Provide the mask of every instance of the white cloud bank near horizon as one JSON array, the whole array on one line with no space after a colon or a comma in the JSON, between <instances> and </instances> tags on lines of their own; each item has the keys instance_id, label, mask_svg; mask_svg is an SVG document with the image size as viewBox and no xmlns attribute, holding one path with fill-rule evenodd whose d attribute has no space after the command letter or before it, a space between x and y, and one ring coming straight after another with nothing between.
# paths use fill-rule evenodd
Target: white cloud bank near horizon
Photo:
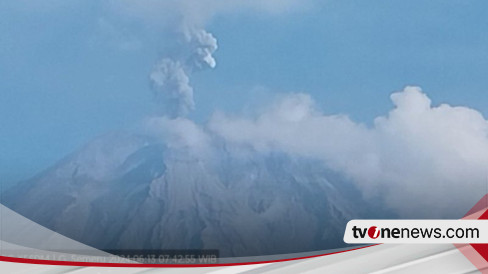
<instances>
[{"instance_id":1,"label":"white cloud bank near horizon","mask_svg":"<svg viewBox=\"0 0 488 274\"><path fill-rule=\"evenodd\" d=\"M312 98L306 94L288 94L275 102L265 110L251 118L245 118L216 113L205 126L200 126L185 118L172 119L165 117L149 119L151 129L158 128L168 145L180 148L190 148L201 156L211 151L213 144L224 141L226 145L245 150L251 149L262 153L283 152L294 157L315 159L323 161L324 167L332 169L353 180L368 200L381 199L402 217L411 218L461 216L485 194L488 169L488 122L478 111L465 107L446 105L432 106L431 101L420 88L408 86L402 91L391 94L394 107L386 116L377 117L371 127L356 123L343 115L326 115L316 109Z\"/></svg>"}]
</instances>

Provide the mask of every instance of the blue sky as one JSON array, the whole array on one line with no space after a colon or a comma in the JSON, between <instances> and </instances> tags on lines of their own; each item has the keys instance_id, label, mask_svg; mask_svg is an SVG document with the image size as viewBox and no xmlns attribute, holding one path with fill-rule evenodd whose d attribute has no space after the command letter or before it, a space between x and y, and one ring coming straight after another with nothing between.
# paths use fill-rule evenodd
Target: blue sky
<instances>
[{"instance_id":1,"label":"blue sky","mask_svg":"<svg viewBox=\"0 0 488 274\"><path fill-rule=\"evenodd\" d=\"M215 69L194 74L191 80L195 91L196 110L190 117L203 123L215 109L238 113L248 104L256 104L275 93L304 92L311 94L324 112L348 114L353 120L370 124L375 117L386 114L392 106L388 95L408 85L420 85L435 104L444 103L473 107L487 116L488 78L485 74L488 66L488 19L485 12L488 7L487 1L325 1L306 10L276 14L251 11L217 14L205 26L218 40L220 49L214 54L218 64ZM44 6L28 7L25 1L8 0L0 2L0 144L0 176L4 182L27 178L50 165L92 138L110 130L129 127L153 112L148 74L172 38L163 27L114 14L100 1L79 1L54 7Z\"/></svg>"}]
</instances>

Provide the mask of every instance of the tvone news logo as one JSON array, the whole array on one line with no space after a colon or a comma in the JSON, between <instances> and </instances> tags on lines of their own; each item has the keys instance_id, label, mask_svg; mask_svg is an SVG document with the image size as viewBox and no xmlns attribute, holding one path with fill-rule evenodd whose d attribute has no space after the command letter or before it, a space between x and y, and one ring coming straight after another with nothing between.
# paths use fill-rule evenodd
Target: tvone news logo
<instances>
[{"instance_id":1,"label":"tvone news logo","mask_svg":"<svg viewBox=\"0 0 488 274\"><path fill-rule=\"evenodd\" d=\"M488 243L488 221L478 220L351 220L347 225L344 236L345 243L443 243Z\"/></svg>"},{"instance_id":2,"label":"tvone news logo","mask_svg":"<svg viewBox=\"0 0 488 274\"><path fill-rule=\"evenodd\" d=\"M363 239L367 236L374 240L379 238L383 239L387 239L414 238L414 239L421 238L451 238L468 236L463 233L458 232L464 232L462 229L458 230L448 229L448 232L456 232L445 235L441 232L443 232L441 228L389 228L385 227L379 228L376 226L371 226L368 228L358 228L357 226L353 226L352 229L353 233L353 237L357 239L359 238Z\"/></svg>"},{"instance_id":3,"label":"tvone news logo","mask_svg":"<svg viewBox=\"0 0 488 274\"><path fill-rule=\"evenodd\" d=\"M355 226L352 228L353 232L353 237L356 238L365 238L366 234L372 239L376 239L380 236L381 232L381 230L376 226L372 226L368 228L359 228L356 226Z\"/></svg>"},{"instance_id":4,"label":"tvone news logo","mask_svg":"<svg viewBox=\"0 0 488 274\"><path fill-rule=\"evenodd\" d=\"M475 227L459 227L455 228L451 227L446 227L444 230L440 227L409 227L397 228L399 227L392 228L382 227L381 229L376 226L371 226L368 228L359 228L356 226L352 226L353 237L357 239L362 239L366 238L366 234L370 238L374 240L379 238L384 239L399 239L403 238L408 239L416 239L420 238L429 239L480 239L480 230Z\"/></svg>"}]
</instances>

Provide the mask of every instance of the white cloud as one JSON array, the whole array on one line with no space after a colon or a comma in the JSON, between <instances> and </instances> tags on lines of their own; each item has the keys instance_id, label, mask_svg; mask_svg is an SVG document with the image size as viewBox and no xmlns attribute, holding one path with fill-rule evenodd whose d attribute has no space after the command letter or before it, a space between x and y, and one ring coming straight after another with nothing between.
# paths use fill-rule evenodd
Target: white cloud
<instances>
[{"instance_id":1,"label":"white cloud","mask_svg":"<svg viewBox=\"0 0 488 274\"><path fill-rule=\"evenodd\" d=\"M166 146L179 150L188 150L192 152L196 155L201 154L205 154L210 148L210 138L204 130L192 121L184 118L179 118L171 119L167 117L153 117L145 120L143 124L143 130L147 134L165 140Z\"/></svg>"},{"instance_id":2,"label":"white cloud","mask_svg":"<svg viewBox=\"0 0 488 274\"><path fill-rule=\"evenodd\" d=\"M432 108L430 99L417 87L407 87L403 91L395 93L390 97L396 107L386 116L377 118L371 128L355 123L345 116L331 116L325 115L316 110L310 97L304 94L289 95L253 119L233 118L220 113L215 115L209 124L209 129L229 142L238 146L251 146L260 151L278 150L302 157L311 157L323 160L326 165L352 178L370 199L382 198L394 209L405 217L436 216L458 216L466 212L484 193L487 179L488 155L488 123L478 111L464 107L453 107L445 104Z\"/></svg>"}]
</instances>

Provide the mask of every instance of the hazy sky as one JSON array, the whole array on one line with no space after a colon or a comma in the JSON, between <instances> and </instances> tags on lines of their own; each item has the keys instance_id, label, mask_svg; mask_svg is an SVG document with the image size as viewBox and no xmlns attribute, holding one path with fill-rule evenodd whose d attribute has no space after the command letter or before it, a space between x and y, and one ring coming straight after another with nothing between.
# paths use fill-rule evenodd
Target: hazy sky
<instances>
[{"instance_id":1,"label":"hazy sky","mask_svg":"<svg viewBox=\"0 0 488 274\"><path fill-rule=\"evenodd\" d=\"M387 113L392 107L389 95L407 85L420 85L436 105L440 103L468 106L488 115L488 83L488 34L487 1L440 0L432 1L342 1L321 1L298 11L266 12L253 9L216 14L206 24L206 29L218 39L219 49L214 55L217 60L217 67L194 75L191 81L195 94L196 109L190 116L195 120L205 122L213 111L240 112L248 105L259 104L276 93L303 92L310 94L323 112L328 114L341 113L349 115L352 120L370 125L374 117ZM175 41L167 27L113 11L105 1L31 1L5 0L0 2L0 178L4 182L27 178L50 165L92 138L109 130L130 127L154 111L148 75L156 62ZM161 11L161 17L168 16L168 11Z\"/></svg>"}]
</instances>

